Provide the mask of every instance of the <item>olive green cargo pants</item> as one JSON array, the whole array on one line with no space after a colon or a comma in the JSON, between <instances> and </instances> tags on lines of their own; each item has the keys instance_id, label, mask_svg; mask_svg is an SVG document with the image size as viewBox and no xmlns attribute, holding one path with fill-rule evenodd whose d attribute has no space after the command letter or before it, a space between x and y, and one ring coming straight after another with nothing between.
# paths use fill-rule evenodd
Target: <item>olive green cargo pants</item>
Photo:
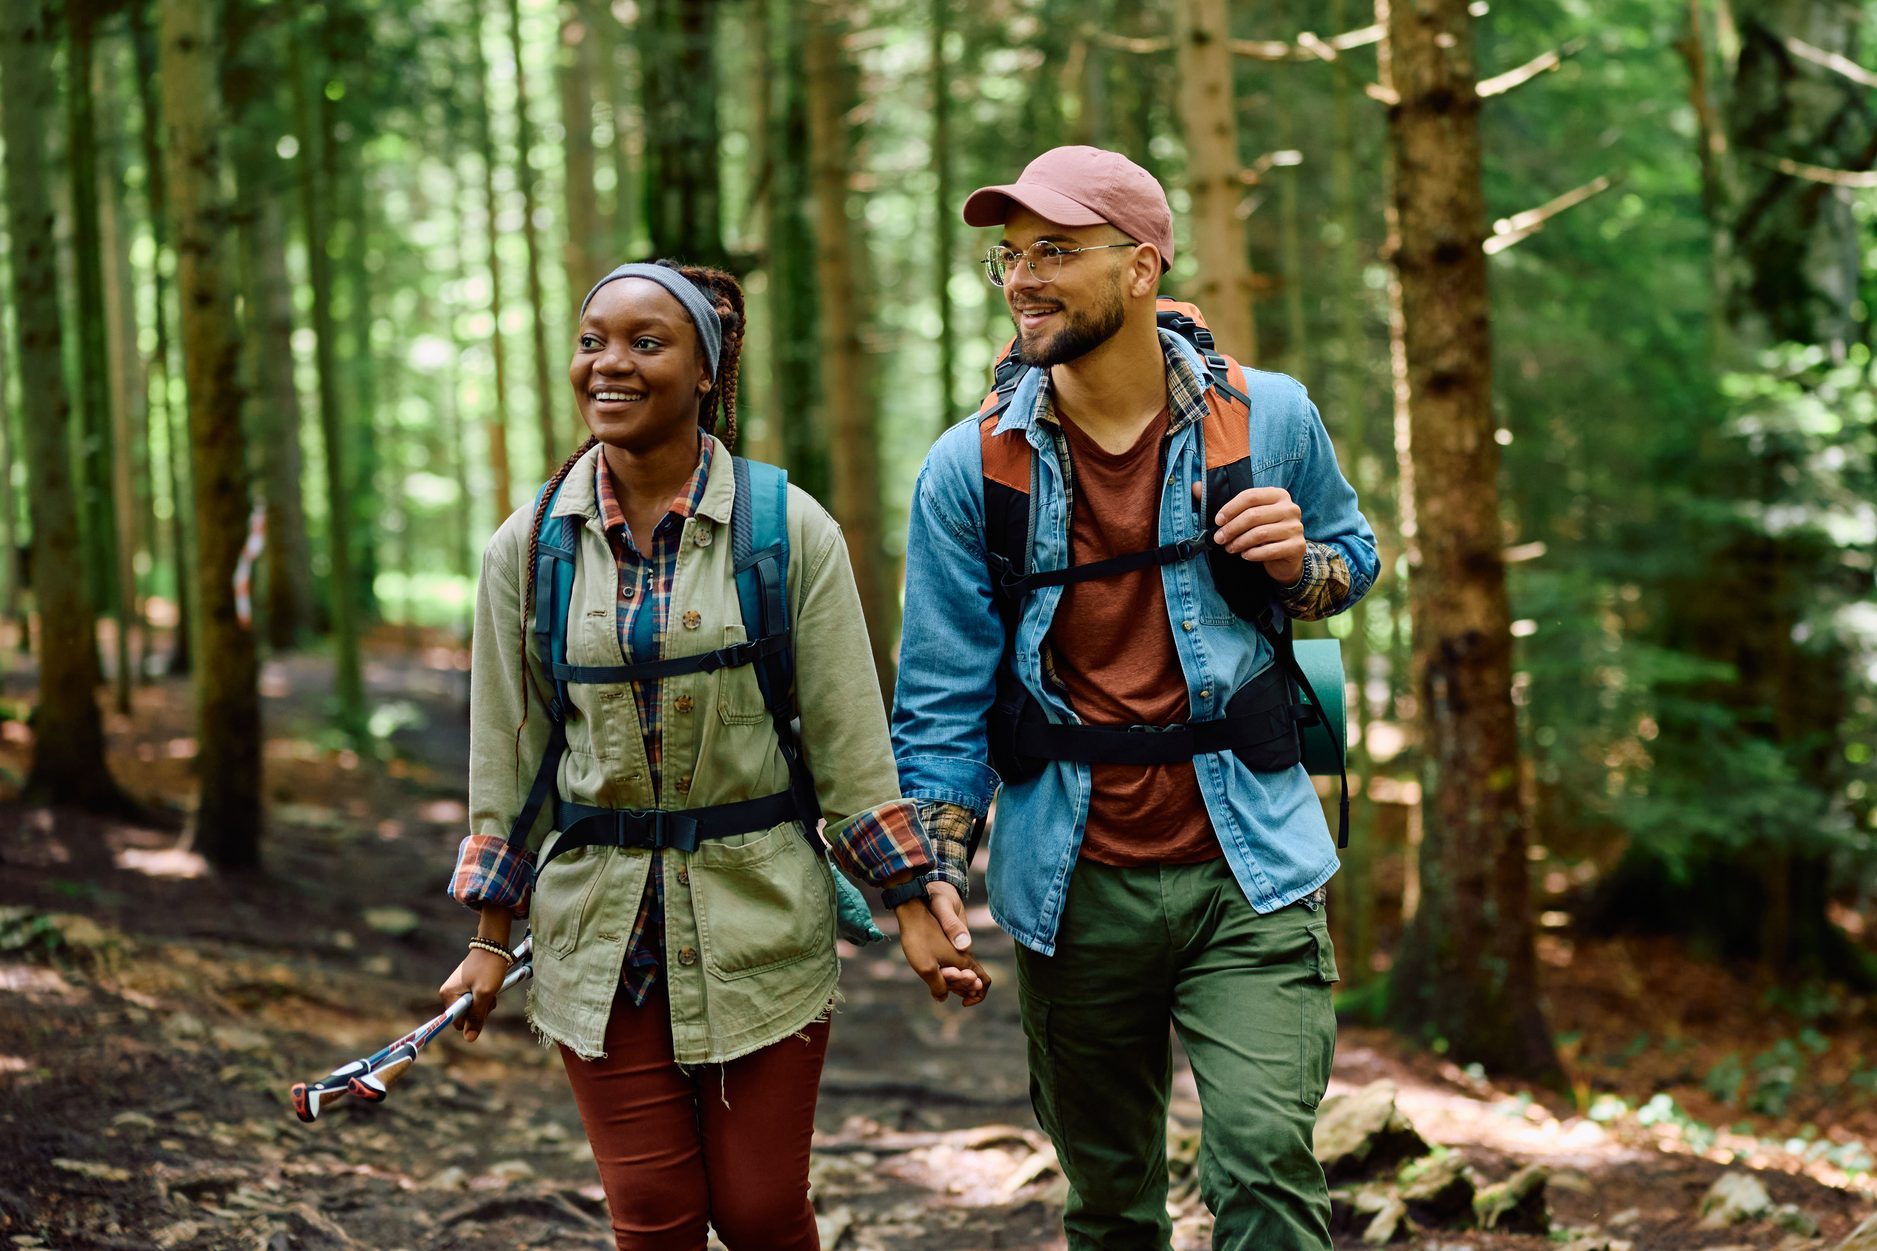
<instances>
[{"instance_id":1,"label":"olive green cargo pants","mask_svg":"<svg viewBox=\"0 0 1877 1251\"><path fill-rule=\"evenodd\" d=\"M1311 1149L1316 1111L1328 1079L1336 1032L1330 985L1338 978L1324 912L1301 903L1261 916L1249 905L1223 858L1199 865L1119 869L1083 860L1074 870L1054 957L1017 947L1020 1003L1028 1046L1031 1097L1039 1121L1052 1140L1070 1187L1064 1221L1070 1251L1164 1251L1170 1244L1166 1131L1172 1063L1169 1022L1177 1029L1197 1082L1203 1118L1199 1168L1200 1195L1215 1218L1214 1248L1277 1251L1330 1248L1328 1188Z\"/></svg>"}]
</instances>

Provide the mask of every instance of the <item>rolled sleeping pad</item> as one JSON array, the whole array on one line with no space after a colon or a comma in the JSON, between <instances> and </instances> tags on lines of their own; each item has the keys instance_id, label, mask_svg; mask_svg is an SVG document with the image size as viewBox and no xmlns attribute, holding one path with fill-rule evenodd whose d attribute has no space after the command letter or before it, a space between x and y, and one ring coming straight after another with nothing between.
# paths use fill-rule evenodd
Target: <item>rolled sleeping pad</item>
<instances>
[{"instance_id":1,"label":"rolled sleeping pad","mask_svg":"<svg viewBox=\"0 0 1877 1251\"><path fill-rule=\"evenodd\" d=\"M1335 639L1295 640L1294 649L1298 663L1309 681L1310 690L1303 692L1304 701L1311 702L1311 691L1323 702L1322 716L1304 726L1302 734L1302 762L1311 775L1336 775L1340 772L1342 756L1347 740L1346 695L1340 641Z\"/></svg>"}]
</instances>

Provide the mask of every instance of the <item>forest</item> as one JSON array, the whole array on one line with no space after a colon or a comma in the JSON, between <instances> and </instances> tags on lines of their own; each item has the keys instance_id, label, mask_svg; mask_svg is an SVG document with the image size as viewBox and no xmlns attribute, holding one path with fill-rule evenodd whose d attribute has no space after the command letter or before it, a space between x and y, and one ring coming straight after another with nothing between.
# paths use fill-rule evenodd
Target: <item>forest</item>
<instances>
[{"instance_id":1,"label":"forest","mask_svg":"<svg viewBox=\"0 0 1877 1251\"><path fill-rule=\"evenodd\" d=\"M1390 1097L1426 1142L1394 1161L1464 1159L1480 1196L1512 1184L1507 1216L1461 1223L1334 1167L1339 1245L1877 1248L1877 891L1877 5L1851 0L10 0L0 6L0 1104L0 1229L15 1245L78 1248L603 1246L604 1207L564 1084L510 1007L487 1044L437 1043L395 1103L295 1124L284 1092L426 1017L469 923L443 892L465 824L470 636L483 545L587 437L565 379L582 294L618 262L670 257L734 272L749 298L736 451L783 467L841 523L888 701L897 657L909 495L932 441L977 408L1012 324L959 205L1056 144L1123 151L1168 188L1179 254L1161 290L1203 310L1224 352L1307 385L1375 534L1383 573L1356 609L1299 632L1340 642L1347 683L1350 840L1330 889L1341 1031L1331 1097ZM1008 948L973 890L972 927L999 986L982 1010L930 1009L893 957L852 950L816 1136L815 1191L824 1247L1060 1247L1061 1170L1031 1119ZM1193 1164L1199 1113L1188 1076L1172 1110L1176 1247L1207 1245Z\"/></svg>"}]
</instances>

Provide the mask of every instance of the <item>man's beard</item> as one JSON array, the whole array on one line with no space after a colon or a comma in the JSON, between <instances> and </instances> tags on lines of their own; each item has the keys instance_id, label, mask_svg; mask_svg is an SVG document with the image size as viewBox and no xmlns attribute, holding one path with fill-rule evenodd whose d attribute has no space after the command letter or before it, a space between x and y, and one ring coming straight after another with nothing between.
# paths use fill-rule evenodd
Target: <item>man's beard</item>
<instances>
[{"instance_id":1,"label":"man's beard","mask_svg":"<svg viewBox=\"0 0 1877 1251\"><path fill-rule=\"evenodd\" d=\"M1019 328L1019 349L1025 365L1046 367L1067 364L1085 355L1105 342L1120 330L1125 320L1125 305L1121 292L1119 280L1106 284L1096 305L1090 309L1073 312L1064 307L1061 312L1065 325L1049 335L1027 335Z\"/></svg>"}]
</instances>

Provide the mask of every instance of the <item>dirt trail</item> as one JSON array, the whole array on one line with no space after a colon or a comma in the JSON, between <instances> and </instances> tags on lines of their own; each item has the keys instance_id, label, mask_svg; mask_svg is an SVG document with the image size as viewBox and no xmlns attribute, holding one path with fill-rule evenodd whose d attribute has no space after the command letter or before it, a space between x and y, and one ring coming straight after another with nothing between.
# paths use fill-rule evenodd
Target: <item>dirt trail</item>
<instances>
[{"instance_id":1,"label":"dirt trail","mask_svg":"<svg viewBox=\"0 0 1877 1251\"><path fill-rule=\"evenodd\" d=\"M594 1170L556 1056L533 1045L511 1007L474 1047L443 1038L382 1107L342 1101L314 1126L300 1125L287 1107L287 1087L375 1048L435 1011L434 988L456 960L468 917L442 891L463 821L463 656L445 647L377 654L367 674L393 754L382 764L358 761L323 734L328 666L302 656L267 666L270 829L265 873L241 881L210 878L171 831L116 826L69 814L0 807L0 1238L20 1247L138 1251L439 1251L496 1248L597 1251L610 1245ZM827 1248L1059 1248L1060 1177L1030 1114L1009 947L979 912L976 929L1000 985L981 1009L935 1008L886 946L855 953L847 964L818 1119L815 1189ZM1560 1227L1603 1229L1638 1248L1832 1246L1869 1210L1867 1196L1787 1170L1761 1173L1775 1201L1800 1206L1821 1228L1800 1243L1770 1222L1702 1231L1695 1206L1724 1165L1494 1089L1371 1030L1344 1030L1332 1090L1389 1077L1417 1128L1498 1179L1535 1160L1554 1168L1550 1202ZM171 682L140 691L135 718L112 726L113 765L140 796L190 793L187 689ZM1176 1186L1176 1248L1207 1246L1207 1221L1187 1182ZM1412 1245L1487 1249L1555 1246L1543 1237L1445 1233ZM1173 1111L1174 1141L1189 1150L1200 1119L1190 1075L1182 1070ZM0 769L24 772L28 734L0 722Z\"/></svg>"}]
</instances>

